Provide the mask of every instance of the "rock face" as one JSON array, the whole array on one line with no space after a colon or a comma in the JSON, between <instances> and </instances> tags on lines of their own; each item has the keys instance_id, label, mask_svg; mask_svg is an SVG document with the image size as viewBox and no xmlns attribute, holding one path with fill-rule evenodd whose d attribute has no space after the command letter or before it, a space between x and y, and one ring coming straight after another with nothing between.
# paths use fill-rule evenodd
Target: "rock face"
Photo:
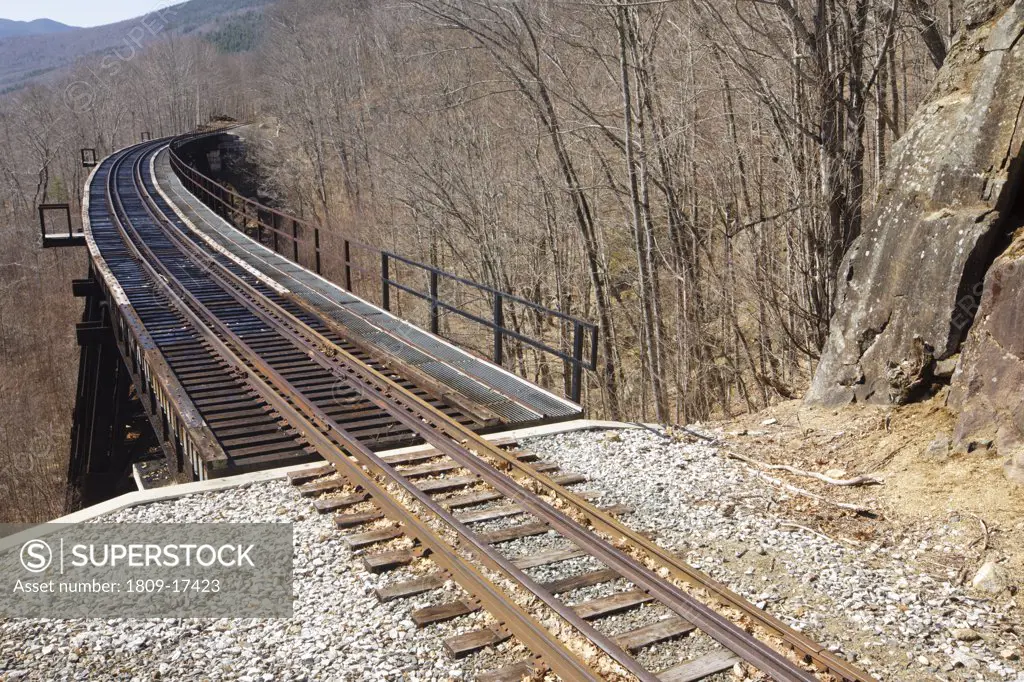
<instances>
[{"instance_id":1,"label":"rock face","mask_svg":"<svg viewBox=\"0 0 1024 682\"><path fill-rule=\"evenodd\" d=\"M974 326L966 343L959 367L953 377L948 403L958 414L954 433L954 446L961 451L969 451L995 444L998 455L1010 457L1006 473L1014 480L1024 483L1024 344L1024 232L1019 230L1010 247L997 258L985 277L983 296ZM1024 226L1024 216L1017 216L1017 227Z\"/></svg>"},{"instance_id":2,"label":"rock face","mask_svg":"<svg viewBox=\"0 0 1024 682\"><path fill-rule=\"evenodd\" d=\"M844 259L838 278L837 310L807 401L839 405L850 401L905 402L932 380L935 363L958 353L977 312L985 274L998 252L1006 247L1021 177L1021 148L1024 137L1024 1L989 0L970 4L967 19L938 77L935 88L895 147L880 187L875 210ZM1017 299L1024 295L1023 281L1012 286ZM1016 328L1024 343L1024 329Z\"/></svg>"}]
</instances>

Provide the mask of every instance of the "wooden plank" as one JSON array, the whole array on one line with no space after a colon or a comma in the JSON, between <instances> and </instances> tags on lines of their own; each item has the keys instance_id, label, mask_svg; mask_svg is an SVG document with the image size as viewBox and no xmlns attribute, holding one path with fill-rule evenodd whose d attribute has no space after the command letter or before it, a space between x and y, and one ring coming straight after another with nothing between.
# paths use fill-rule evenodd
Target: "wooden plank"
<instances>
[{"instance_id":1,"label":"wooden plank","mask_svg":"<svg viewBox=\"0 0 1024 682\"><path fill-rule=\"evenodd\" d=\"M536 669L532 661L527 660L504 666L501 668L476 675L476 682L522 682L523 679L532 679L536 673Z\"/></svg>"},{"instance_id":2,"label":"wooden plank","mask_svg":"<svg viewBox=\"0 0 1024 682\"><path fill-rule=\"evenodd\" d=\"M431 463L409 467L405 469L397 471L398 474L408 479L443 474L462 469L462 467L450 461L443 461L441 462Z\"/></svg>"},{"instance_id":3,"label":"wooden plank","mask_svg":"<svg viewBox=\"0 0 1024 682\"><path fill-rule=\"evenodd\" d=\"M397 527L386 528L343 536L343 541L353 550L361 549L378 543L387 541L402 537L404 533L401 528Z\"/></svg>"},{"instance_id":4,"label":"wooden plank","mask_svg":"<svg viewBox=\"0 0 1024 682\"><path fill-rule=\"evenodd\" d=\"M486 533L479 535L482 540L490 544L498 544L527 537L543 534L549 530L548 524L541 522L531 522ZM617 515L631 510L623 505L614 505L600 509L612 515Z\"/></svg>"},{"instance_id":5,"label":"wooden plank","mask_svg":"<svg viewBox=\"0 0 1024 682\"><path fill-rule=\"evenodd\" d=\"M433 623L442 622L473 613L480 609L479 605L472 604L466 600L455 601L422 608L413 611L411 617L418 627L423 627Z\"/></svg>"},{"instance_id":6,"label":"wooden plank","mask_svg":"<svg viewBox=\"0 0 1024 682\"><path fill-rule=\"evenodd\" d=\"M304 497L311 497L330 492L334 492L347 486L347 481L342 478L335 478L317 481L303 485L299 489L300 494Z\"/></svg>"},{"instance_id":7,"label":"wooden plank","mask_svg":"<svg viewBox=\"0 0 1024 682\"><path fill-rule=\"evenodd\" d=\"M535 464L530 466L530 468L537 472L542 473L548 473L557 471L561 468L556 464L548 462L539 462Z\"/></svg>"},{"instance_id":8,"label":"wooden plank","mask_svg":"<svg viewBox=\"0 0 1024 682\"><path fill-rule=\"evenodd\" d=\"M523 513L521 505L517 504L498 506L472 512L467 512L455 517L463 523L476 523L515 515ZM502 495L487 491L480 493L471 493L462 497L467 499L452 498L443 502L451 509L461 506L467 506L478 503L475 499L468 498L482 498L482 502L498 499L502 499ZM608 513L619 514L631 511L628 507L621 505L615 505L605 508ZM593 499L599 495L594 492L584 492L578 494L585 499Z\"/></svg>"},{"instance_id":9,"label":"wooden plank","mask_svg":"<svg viewBox=\"0 0 1024 682\"><path fill-rule=\"evenodd\" d=\"M503 495L493 490L483 490L459 495L455 495L447 499L440 501L447 507L452 510L498 500L503 499ZM588 500L598 499L602 494L595 491L580 491L575 493L582 498Z\"/></svg>"},{"instance_id":10,"label":"wooden plank","mask_svg":"<svg viewBox=\"0 0 1024 682\"><path fill-rule=\"evenodd\" d=\"M690 633L696 629L690 622L677 616L666 619L616 636L615 641L623 648L630 651L634 651L661 642Z\"/></svg>"},{"instance_id":11,"label":"wooden plank","mask_svg":"<svg viewBox=\"0 0 1024 682\"><path fill-rule=\"evenodd\" d=\"M559 594L573 591L574 590L616 580L620 577L613 569L603 569L583 574L549 582L541 585L547 590L553 594Z\"/></svg>"},{"instance_id":12,"label":"wooden plank","mask_svg":"<svg viewBox=\"0 0 1024 682\"><path fill-rule=\"evenodd\" d=\"M444 646L454 658L461 658L472 653L506 640L510 638L510 634L488 627L445 639Z\"/></svg>"},{"instance_id":13,"label":"wooden plank","mask_svg":"<svg viewBox=\"0 0 1024 682\"><path fill-rule=\"evenodd\" d=\"M463 507L499 500L505 498L502 494L492 490L485 490L462 494L447 499L440 502L451 510L457 509Z\"/></svg>"},{"instance_id":14,"label":"wooden plank","mask_svg":"<svg viewBox=\"0 0 1024 682\"><path fill-rule=\"evenodd\" d=\"M442 453L434 449L430 449L416 452L387 455L382 456L382 459L389 464L396 465L413 464L430 460L443 456ZM537 460L537 456L532 453L522 453L517 456L520 461L527 462L531 462ZM513 439L491 441L498 445L507 444L515 444Z\"/></svg>"},{"instance_id":15,"label":"wooden plank","mask_svg":"<svg viewBox=\"0 0 1024 682\"><path fill-rule=\"evenodd\" d=\"M218 415L214 414L203 413L204 418L211 427L216 429L234 427L254 423L262 423L268 419L276 419L272 414L271 409L266 406L255 405L252 409L226 413Z\"/></svg>"},{"instance_id":16,"label":"wooden plank","mask_svg":"<svg viewBox=\"0 0 1024 682\"><path fill-rule=\"evenodd\" d=\"M424 492L433 493L439 493L466 487L477 483L478 479L473 476L460 476L444 479L433 479L416 483L417 488Z\"/></svg>"},{"instance_id":17,"label":"wooden plank","mask_svg":"<svg viewBox=\"0 0 1024 682\"><path fill-rule=\"evenodd\" d=\"M474 505L481 505L487 502L493 502L504 499L505 496L495 491L475 491L477 492L453 496L446 500L442 500L441 504L450 509L460 509L464 507L471 507ZM602 495L594 491L581 491L576 494L585 500L595 500Z\"/></svg>"},{"instance_id":18,"label":"wooden plank","mask_svg":"<svg viewBox=\"0 0 1024 682\"><path fill-rule=\"evenodd\" d=\"M241 452L244 447L269 447L277 443L289 442L294 443L301 442L301 437L298 432L292 429L278 430L253 435L224 437L217 433L217 438L224 450L234 453Z\"/></svg>"},{"instance_id":19,"label":"wooden plank","mask_svg":"<svg viewBox=\"0 0 1024 682\"><path fill-rule=\"evenodd\" d=\"M217 427L216 433L219 439L225 440L229 440L245 434L263 434L275 432L280 432L288 429L288 425L280 421L268 420L263 420L262 423L249 425L244 427L226 428ZM307 472L293 471L289 473L289 481L294 485L298 484L291 480L295 477L300 478ZM335 473L335 470L321 472L314 470L314 476L307 480L312 480L316 477ZM318 467L318 469L323 469L323 467ZM299 483L306 482L300 480Z\"/></svg>"},{"instance_id":20,"label":"wooden plank","mask_svg":"<svg viewBox=\"0 0 1024 682\"><path fill-rule=\"evenodd\" d=\"M337 528L341 529L345 529L371 522L384 518L384 514L377 510L373 511L356 513L340 514L335 516L334 521Z\"/></svg>"},{"instance_id":21,"label":"wooden plank","mask_svg":"<svg viewBox=\"0 0 1024 682\"><path fill-rule=\"evenodd\" d=\"M423 577L398 583L375 590L378 599L383 602L414 596L442 587L447 580L446 573L439 571Z\"/></svg>"},{"instance_id":22,"label":"wooden plank","mask_svg":"<svg viewBox=\"0 0 1024 682\"><path fill-rule=\"evenodd\" d=\"M416 558L411 549L402 549L366 555L363 560L365 567L371 572L378 573L411 563Z\"/></svg>"},{"instance_id":23,"label":"wooden plank","mask_svg":"<svg viewBox=\"0 0 1024 682\"><path fill-rule=\"evenodd\" d=\"M518 539L544 534L550 530L549 524L542 522L532 522L481 534L478 537L483 541L489 544L498 544L511 541Z\"/></svg>"},{"instance_id":24,"label":"wooden plank","mask_svg":"<svg viewBox=\"0 0 1024 682\"><path fill-rule=\"evenodd\" d=\"M467 600L459 600L424 608L413 612L412 616L417 625L423 626L428 624L452 619L479 610L480 606L472 605ZM543 586L553 594L559 594L613 580L619 577L617 573L609 569L605 569L562 580L550 582Z\"/></svg>"},{"instance_id":25,"label":"wooden plank","mask_svg":"<svg viewBox=\"0 0 1024 682\"><path fill-rule=\"evenodd\" d=\"M723 649L718 649L691 661L669 669L658 674L658 678L663 682L694 682L719 672L723 672L742 660L730 651Z\"/></svg>"},{"instance_id":26,"label":"wooden plank","mask_svg":"<svg viewBox=\"0 0 1024 682\"><path fill-rule=\"evenodd\" d=\"M324 498L314 501L314 508L321 514L331 512L366 501L370 499L370 495L366 493L354 493L354 494L337 497Z\"/></svg>"},{"instance_id":27,"label":"wooden plank","mask_svg":"<svg viewBox=\"0 0 1024 682\"><path fill-rule=\"evenodd\" d=\"M322 476L332 475L336 473L335 469L331 464L321 466L303 471L293 471L288 473L288 480L291 485L302 485Z\"/></svg>"},{"instance_id":28,"label":"wooden plank","mask_svg":"<svg viewBox=\"0 0 1024 682\"><path fill-rule=\"evenodd\" d=\"M413 464L426 461L443 456L437 450L429 450L429 451L391 455L386 455L382 457L383 461L394 466L409 464Z\"/></svg>"},{"instance_id":29,"label":"wooden plank","mask_svg":"<svg viewBox=\"0 0 1024 682\"><path fill-rule=\"evenodd\" d=\"M587 553L576 548L564 549L549 550L528 555L513 559L513 563L520 569L527 569L534 568L588 555Z\"/></svg>"},{"instance_id":30,"label":"wooden plank","mask_svg":"<svg viewBox=\"0 0 1024 682\"><path fill-rule=\"evenodd\" d=\"M457 520L463 523L475 523L487 521L518 515L523 513L522 507L518 504L505 505L456 515Z\"/></svg>"},{"instance_id":31,"label":"wooden plank","mask_svg":"<svg viewBox=\"0 0 1024 682\"><path fill-rule=\"evenodd\" d=\"M632 590L618 593L609 596L588 601L573 606L574 611L583 619L591 619L616 614L652 600L651 596L640 590Z\"/></svg>"},{"instance_id":32,"label":"wooden plank","mask_svg":"<svg viewBox=\"0 0 1024 682\"><path fill-rule=\"evenodd\" d=\"M585 482L588 480L586 476L577 474L565 474L557 476L551 478L557 484L561 486L567 486Z\"/></svg>"}]
</instances>

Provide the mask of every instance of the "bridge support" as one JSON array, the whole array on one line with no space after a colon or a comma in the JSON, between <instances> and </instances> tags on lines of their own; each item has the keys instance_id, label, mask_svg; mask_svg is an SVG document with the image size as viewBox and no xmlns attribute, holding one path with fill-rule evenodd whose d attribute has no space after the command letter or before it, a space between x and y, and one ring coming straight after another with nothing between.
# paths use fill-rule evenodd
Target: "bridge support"
<instances>
[{"instance_id":1,"label":"bridge support","mask_svg":"<svg viewBox=\"0 0 1024 682\"><path fill-rule=\"evenodd\" d=\"M140 403L136 398L132 375L122 359L110 321L107 301L90 268L90 278L73 282L73 293L86 299L82 320L77 326L77 337L80 348L79 376L73 420L71 449L68 472L70 509L92 504L134 489L130 466L133 456L149 448L155 440Z\"/></svg>"}]
</instances>

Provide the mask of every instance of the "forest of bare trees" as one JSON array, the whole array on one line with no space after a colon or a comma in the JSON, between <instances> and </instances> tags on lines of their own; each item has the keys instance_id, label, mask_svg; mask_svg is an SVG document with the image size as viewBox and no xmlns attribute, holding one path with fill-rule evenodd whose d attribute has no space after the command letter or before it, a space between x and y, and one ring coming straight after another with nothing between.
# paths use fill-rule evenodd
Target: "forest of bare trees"
<instances>
[{"instance_id":1,"label":"forest of bare trees","mask_svg":"<svg viewBox=\"0 0 1024 682\"><path fill-rule=\"evenodd\" d=\"M6 496L25 497L26 517L59 513L77 360L72 328L81 306L70 295L70 278L84 276L83 253L40 251L34 212L40 202L69 201L77 212L87 171L79 166L79 147L96 147L100 157L150 131L156 136L186 131L220 113L260 124L260 144L253 145L265 194L333 234L345 234L601 324L599 369L589 378L584 400L593 415L683 423L755 409L803 392L827 332L839 261L861 227L889 150L935 77L962 14L960 3L929 0L679 0L609 1L419 0L396 4L353 0L281 0L267 12L257 51L223 55L199 38L176 37L86 61L70 74L0 96L0 206L4 221L0 260L0 466L34 471L30 486L9 485ZM557 384L559 373L533 359L520 367L542 382ZM519 329L569 342L526 314L512 321Z\"/></svg>"},{"instance_id":2,"label":"forest of bare trees","mask_svg":"<svg viewBox=\"0 0 1024 682\"><path fill-rule=\"evenodd\" d=\"M4 498L0 522L38 521L59 516L66 506L65 480L78 365L74 329L81 316L82 301L71 296L71 279L86 276L86 255L77 249L41 250L36 206L42 203L70 202L76 227L80 218L82 193L89 169L81 167L79 149L94 146L100 156L137 141L142 131L157 135L189 130L221 111L254 116L241 97L243 90L225 86L243 81L238 61L217 56L210 46L199 41L175 39L156 43L145 51L127 49L83 65L61 81L37 85L0 97L0 213L5 227L0 235L0 422L0 491Z\"/></svg>"},{"instance_id":3,"label":"forest of bare trees","mask_svg":"<svg viewBox=\"0 0 1024 682\"><path fill-rule=\"evenodd\" d=\"M960 9L953 4L889 0L608 2L499 2L483 0L416 0L406 5L287 0L273 12L262 58L262 104L273 145L260 146L268 191L320 223L595 321L601 325L600 370L591 380L587 403L596 414L683 423L760 407L802 393L826 335L840 259L858 233L887 154L942 64Z\"/></svg>"}]
</instances>

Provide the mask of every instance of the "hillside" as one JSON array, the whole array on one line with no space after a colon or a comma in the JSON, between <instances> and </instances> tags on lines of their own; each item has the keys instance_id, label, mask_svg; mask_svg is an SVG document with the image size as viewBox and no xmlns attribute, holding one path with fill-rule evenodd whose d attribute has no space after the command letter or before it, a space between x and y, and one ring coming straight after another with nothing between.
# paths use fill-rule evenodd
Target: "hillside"
<instances>
[{"instance_id":1,"label":"hillside","mask_svg":"<svg viewBox=\"0 0 1024 682\"><path fill-rule=\"evenodd\" d=\"M191 0L125 21L92 28L67 28L59 32L33 35L2 33L7 24L0 24L0 91L12 91L34 80L51 78L58 75L84 57L99 57L109 54L129 62L143 47L159 38L178 35L197 35L210 36L213 43L223 51L242 51L253 47L258 15L272 0ZM6 22L17 25L24 22Z\"/></svg>"},{"instance_id":2,"label":"hillside","mask_svg":"<svg viewBox=\"0 0 1024 682\"><path fill-rule=\"evenodd\" d=\"M75 27L48 19L38 19L30 21L18 21L0 18L0 39L21 36L29 36L60 33L75 30Z\"/></svg>"}]
</instances>

